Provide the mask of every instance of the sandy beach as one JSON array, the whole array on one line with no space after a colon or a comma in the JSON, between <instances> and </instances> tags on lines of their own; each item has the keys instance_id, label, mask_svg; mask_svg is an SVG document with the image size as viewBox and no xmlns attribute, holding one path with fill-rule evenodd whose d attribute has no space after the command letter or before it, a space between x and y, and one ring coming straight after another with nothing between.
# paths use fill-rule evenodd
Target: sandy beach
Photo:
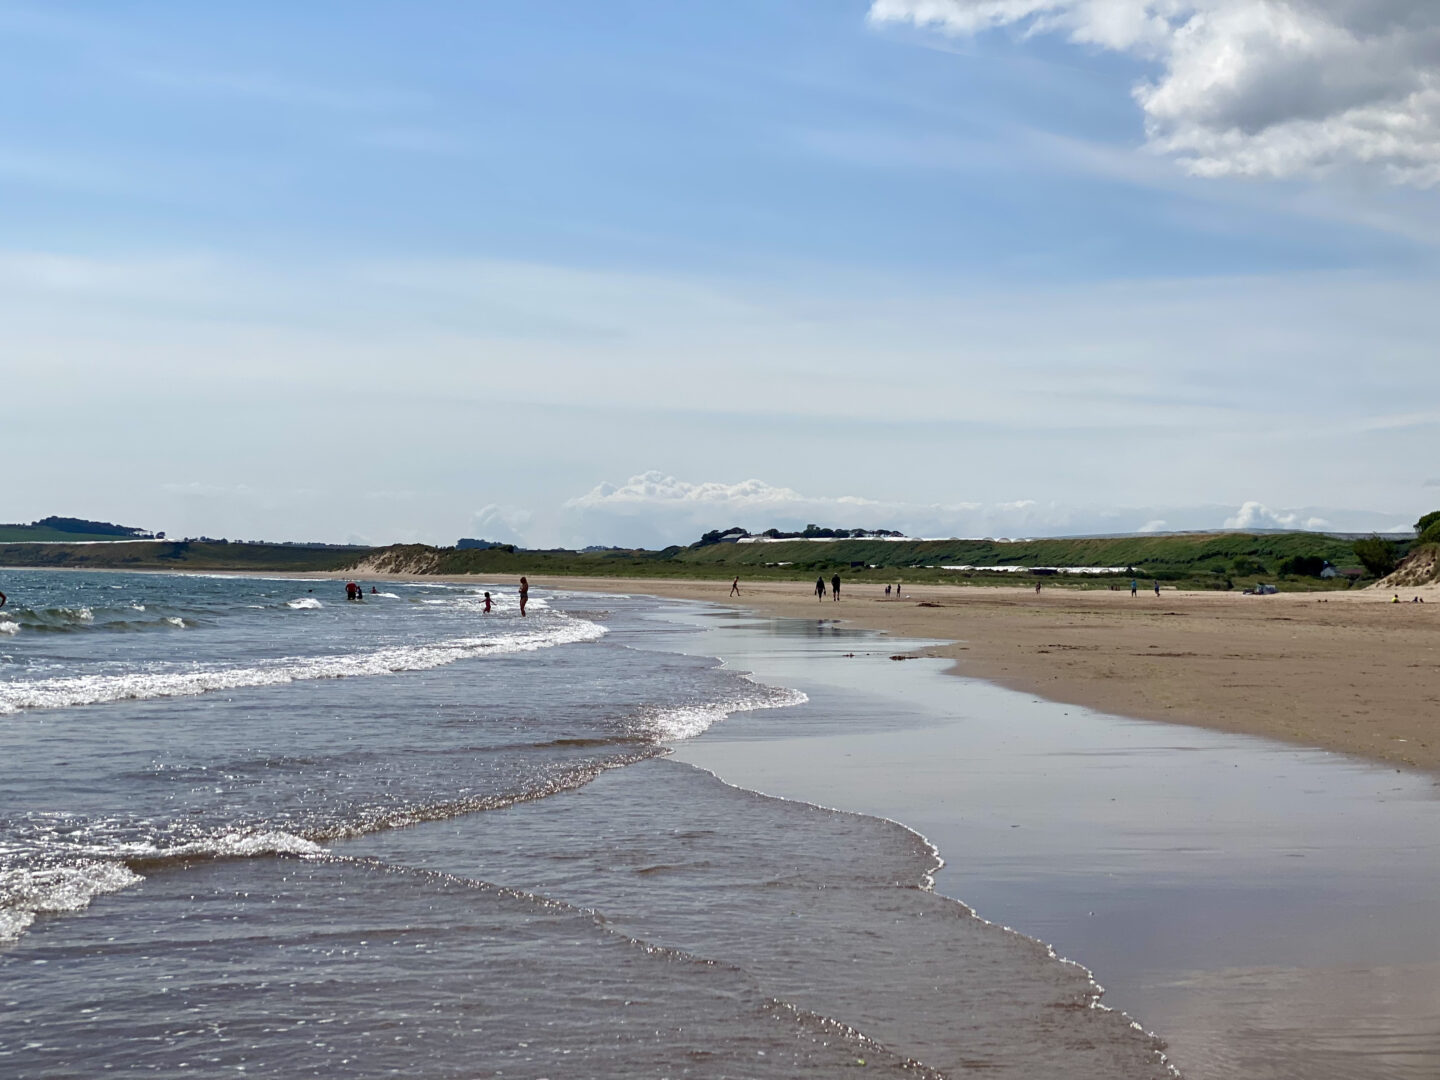
<instances>
[{"instance_id":1,"label":"sandy beach","mask_svg":"<svg viewBox=\"0 0 1440 1080\"><path fill-rule=\"evenodd\" d=\"M1406 590L1399 605L1375 589L1323 594L1296 593L1257 597L1226 593L1125 591L985 587L905 586L903 600L887 599L877 584L842 587L841 602L817 602L807 583L741 583L741 596L729 597L729 582L533 577L533 586L653 595L736 604L770 615L833 619L906 637L946 641L926 653L955 661L952 674L981 678L1030 694L1115 714L1261 736L1436 772L1440 761L1440 586Z\"/></svg>"}]
</instances>

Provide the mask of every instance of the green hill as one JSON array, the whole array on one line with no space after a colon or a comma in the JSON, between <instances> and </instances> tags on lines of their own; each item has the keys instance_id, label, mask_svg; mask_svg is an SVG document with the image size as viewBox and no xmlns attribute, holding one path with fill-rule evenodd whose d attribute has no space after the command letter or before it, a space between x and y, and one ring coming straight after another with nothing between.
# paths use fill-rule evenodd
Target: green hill
<instances>
[{"instance_id":1,"label":"green hill","mask_svg":"<svg viewBox=\"0 0 1440 1080\"><path fill-rule=\"evenodd\" d=\"M86 519L53 516L28 524L0 524L0 543L41 542L113 541L117 540L150 538L151 534L143 529Z\"/></svg>"},{"instance_id":2,"label":"green hill","mask_svg":"<svg viewBox=\"0 0 1440 1080\"><path fill-rule=\"evenodd\" d=\"M826 542L714 543L657 550L523 550L507 544L483 549L401 545L368 549L195 540L96 544L6 544L0 538L0 566L62 567L115 569L228 570L239 572L350 570L358 574L387 572L444 575L485 575L497 578L547 574L606 577L805 580L840 573L849 583L942 582L964 585L1044 583L1106 588L1135 577L1193 588L1245 588L1259 581L1281 582L1288 588L1345 588L1351 583L1344 579L1324 581L1314 576L1326 562L1341 568L1356 564L1351 542L1313 533L1217 533L1029 540L1025 541L844 539ZM1106 575L1063 574L1065 568L1112 568Z\"/></svg>"},{"instance_id":3,"label":"green hill","mask_svg":"<svg viewBox=\"0 0 1440 1080\"><path fill-rule=\"evenodd\" d=\"M111 570L216 570L241 572L334 570L355 559L356 550L293 545L237 543L181 540L99 544L6 544L0 541L0 567L65 568Z\"/></svg>"},{"instance_id":4,"label":"green hill","mask_svg":"<svg viewBox=\"0 0 1440 1080\"><path fill-rule=\"evenodd\" d=\"M524 573L566 575L725 579L734 576L788 580L838 573L853 581L945 581L959 584L1032 583L1037 580L1104 586L1135 576L1203 588L1223 589L1288 578L1307 587L1345 587L1345 581L1327 582L1295 571L1301 564L1348 566L1355 562L1351 542L1312 533L1254 534L1220 533L1081 539L1045 539L1019 542L852 539L824 542L720 543L655 550L615 550L590 552L518 550L508 545L480 550L403 545L373 550L351 564L357 571L512 576ZM1102 576L1054 573L1059 568L1118 567L1118 573ZM1038 572L1013 573L1005 567L1038 568ZM959 566L978 568L966 570L944 569Z\"/></svg>"}]
</instances>

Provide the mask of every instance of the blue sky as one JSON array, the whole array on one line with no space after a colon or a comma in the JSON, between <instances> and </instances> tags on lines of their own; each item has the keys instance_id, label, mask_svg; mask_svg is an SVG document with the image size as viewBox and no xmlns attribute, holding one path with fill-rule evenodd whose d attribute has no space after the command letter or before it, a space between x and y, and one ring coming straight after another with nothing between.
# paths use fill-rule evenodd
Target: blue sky
<instances>
[{"instance_id":1,"label":"blue sky","mask_svg":"<svg viewBox=\"0 0 1440 1080\"><path fill-rule=\"evenodd\" d=\"M706 527L821 522L972 536L1281 524L1390 529L1439 504L1436 267L1440 214L1426 139L1378 157L1368 141L1376 109L1426 110L1409 87L1356 78L1352 101L1275 62L1250 90L1243 71L1187 98L1209 58L1185 53L1145 0L1132 0L1144 33L1097 27L1085 0L1036 0L1028 17L977 26L978 0L875 4L88 3L0 5L0 356L10 474L0 519L79 513L190 534L382 542L478 535L537 544L682 542ZM1193 0L1205 26L1266 45L1225 0ZM1388 56L1345 55L1328 69L1397 69ZM1347 17L1339 0L1313 0L1316 27ZM1322 144L1307 125L1317 115L1349 140ZM1351 29L1391 44L1395 27Z\"/></svg>"}]
</instances>

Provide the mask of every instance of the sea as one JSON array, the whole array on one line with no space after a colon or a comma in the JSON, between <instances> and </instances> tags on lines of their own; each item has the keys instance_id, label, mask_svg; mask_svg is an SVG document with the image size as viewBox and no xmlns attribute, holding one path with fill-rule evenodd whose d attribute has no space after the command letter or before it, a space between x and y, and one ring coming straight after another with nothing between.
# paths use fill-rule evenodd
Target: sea
<instances>
[{"instance_id":1,"label":"sea","mask_svg":"<svg viewBox=\"0 0 1440 1080\"><path fill-rule=\"evenodd\" d=\"M1175 1075L1159 1038L1104 1002L1092 974L1036 939L985 919L933 887L942 854L921 834L896 821L770 796L730 784L670 752L745 716L750 739L786 733L806 694L726 665L705 651L706 634L656 599L534 591L523 618L512 583L366 583L363 600L347 601L340 581L6 569L0 623L0 1075L18 1080L132 1073L153 1076L523 1078L948 1076L1144 1078Z\"/></svg>"}]
</instances>

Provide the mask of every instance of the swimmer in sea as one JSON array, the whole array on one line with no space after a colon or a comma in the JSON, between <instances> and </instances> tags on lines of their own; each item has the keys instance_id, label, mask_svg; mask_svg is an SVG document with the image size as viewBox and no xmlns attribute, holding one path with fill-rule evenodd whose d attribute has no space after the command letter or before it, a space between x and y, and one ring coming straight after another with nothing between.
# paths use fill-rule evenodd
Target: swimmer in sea
<instances>
[{"instance_id":1,"label":"swimmer in sea","mask_svg":"<svg viewBox=\"0 0 1440 1080\"><path fill-rule=\"evenodd\" d=\"M0 607L4 607L7 600L7 596L2 592L0 592Z\"/></svg>"},{"instance_id":2,"label":"swimmer in sea","mask_svg":"<svg viewBox=\"0 0 1440 1080\"><path fill-rule=\"evenodd\" d=\"M529 587L527 578L523 575L520 579L519 597L520 609L522 616L526 616L526 607L528 600L528 595Z\"/></svg>"}]
</instances>

